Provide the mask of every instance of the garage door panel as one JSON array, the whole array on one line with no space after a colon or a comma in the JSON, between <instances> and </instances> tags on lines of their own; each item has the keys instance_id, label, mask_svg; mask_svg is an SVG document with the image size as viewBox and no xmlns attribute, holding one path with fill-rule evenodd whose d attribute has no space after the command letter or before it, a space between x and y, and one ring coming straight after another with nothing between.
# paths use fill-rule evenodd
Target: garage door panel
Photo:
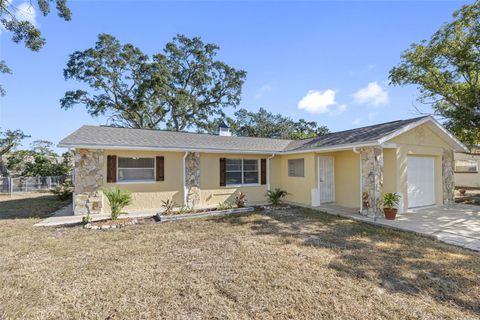
<instances>
[{"instance_id":1,"label":"garage door panel","mask_svg":"<svg viewBox=\"0 0 480 320\"><path fill-rule=\"evenodd\" d=\"M408 157L407 163L408 181L408 208L432 205L435 205L435 162L433 157Z\"/></svg>"}]
</instances>

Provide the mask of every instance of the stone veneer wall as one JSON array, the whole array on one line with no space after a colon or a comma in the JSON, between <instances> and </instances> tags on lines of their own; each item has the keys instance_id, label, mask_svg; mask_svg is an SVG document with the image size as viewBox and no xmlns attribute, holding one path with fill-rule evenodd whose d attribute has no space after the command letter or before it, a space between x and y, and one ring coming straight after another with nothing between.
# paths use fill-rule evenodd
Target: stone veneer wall
<instances>
[{"instance_id":1,"label":"stone veneer wall","mask_svg":"<svg viewBox=\"0 0 480 320\"><path fill-rule=\"evenodd\" d=\"M361 180L362 204L361 213L365 215L373 214L375 215L381 211L381 203L383 184L383 148L379 147L367 147L359 149L361 160Z\"/></svg>"},{"instance_id":2,"label":"stone veneer wall","mask_svg":"<svg viewBox=\"0 0 480 320\"><path fill-rule=\"evenodd\" d=\"M443 203L448 205L454 203L454 190L455 186L454 175L454 154L453 150L449 149L444 149L442 160L442 169L443 191Z\"/></svg>"},{"instance_id":3,"label":"stone veneer wall","mask_svg":"<svg viewBox=\"0 0 480 320\"><path fill-rule=\"evenodd\" d=\"M75 188L73 202L74 214L77 215L101 213L102 207L102 193L100 189L103 185L104 177L103 169L104 165L104 150L97 150L77 149L74 154L75 176Z\"/></svg>"},{"instance_id":4,"label":"stone veneer wall","mask_svg":"<svg viewBox=\"0 0 480 320\"><path fill-rule=\"evenodd\" d=\"M200 153L196 152L189 152L185 160L185 180L186 202L187 206L192 208L199 204L201 199L200 196Z\"/></svg>"}]
</instances>

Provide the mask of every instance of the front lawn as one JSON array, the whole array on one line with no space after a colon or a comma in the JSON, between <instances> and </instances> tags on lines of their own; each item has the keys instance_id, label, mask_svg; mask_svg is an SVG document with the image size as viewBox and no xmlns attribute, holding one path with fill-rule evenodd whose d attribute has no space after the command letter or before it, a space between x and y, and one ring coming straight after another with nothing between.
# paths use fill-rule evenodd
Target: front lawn
<instances>
[{"instance_id":1,"label":"front lawn","mask_svg":"<svg viewBox=\"0 0 480 320\"><path fill-rule=\"evenodd\" d=\"M58 200L58 197L49 193L21 193L15 194L9 195L0 195L0 219L31 218L44 218L49 216L54 212L69 204L72 200L63 201Z\"/></svg>"},{"instance_id":2,"label":"front lawn","mask_svg":"<svg viewBox=\"0 0 480 320\"><path fill-rule=\"evenodd\" d=\"M410 234L384 229L349 220L344 220L306 209L291 209L272 214L254 213L249 215L208 218L158 224L152 222L124 228L105 231L86 230L79 227L61 228L34 228L32 220L0 220L0 319L158 319L163 318L186 319L216 318L247 319L286 319L296 318L325 319L341 318L356 319L477 319L480 315L480 254Z\"/></svg>"}]
</instances>

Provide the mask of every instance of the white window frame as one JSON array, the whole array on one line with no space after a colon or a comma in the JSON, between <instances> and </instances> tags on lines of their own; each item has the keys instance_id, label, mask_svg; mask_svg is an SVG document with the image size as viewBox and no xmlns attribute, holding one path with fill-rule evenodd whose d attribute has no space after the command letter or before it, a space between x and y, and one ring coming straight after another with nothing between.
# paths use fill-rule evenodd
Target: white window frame
<instances>
[{"instance_id":1,"label":"white window frame","mask_svg":"<svg viewBox=\"0 0 480 320\"><path fill-rule=\"evenodd\" d=\"M242 187L255 186L259 186L260 184L260 176L259 178L260 170L259 159L243 158L226 158L226 162L229 160L240 160L241 162L241 171L231 171L225 170L225 177L226 187ZM226 180L227 180L227 176L228 172L241 172L241 177L242 183L238 184L228 184ZM244 172L257 172L257 178L258 182L256 183L244 183ZM255 160L257 163L257 170L255 171L249 170L245 171L244 168L244 160Z\"/></svg>"},{"instance_id":2,"label":"white window frame","mask_svg":"<svg viewBox=\"0 0 480 320\"><path fill-rule=\"evenodd\" d=\"M288 159L287 163L288 177L297 178L304 178L305 176L305 159L303 158L296 158L294 159ZM291 175L290 170L290 163L294 161L298 161L302 163L303 167L303 174L301 175Z\"/></svg>"},{"instance_id":3,"label":"white window frame","mask_svg":"<svg viewBox=\"0 0 480 320\"><path fill-rule=\"evenodd\" d=\"M478 160L474 159L456 159L455 162L455 173L478 173ZM470 162L475 163L475 171L459 171L457 168L457 161L459 161Z\"/></svg>"},{"instance_id":4,"label":"white window frame","mask_svg":"<svg viewBox=\"0 0 480 320\"><path fill-rule=\"evenodd\" d=\"M117 184L143 184L156 183L156 159L155 157L133 156L117 156L117 161L116 165L117 169L116 171L117 177ZM153 159L153 176L152 180L126 180L120 181L119 178L119 170L122 169L148 169L146 168L120 168L119 166L119 162L120 158L131 158L136 159L134 158L142 159L146 158L147 159Z\"/></svg>"}]
</instances>

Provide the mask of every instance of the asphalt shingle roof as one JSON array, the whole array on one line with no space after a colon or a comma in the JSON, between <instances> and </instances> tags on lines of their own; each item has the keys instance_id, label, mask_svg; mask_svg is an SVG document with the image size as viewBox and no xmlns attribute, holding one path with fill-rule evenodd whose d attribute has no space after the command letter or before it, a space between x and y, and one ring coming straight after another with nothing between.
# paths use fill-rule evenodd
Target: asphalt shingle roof
<instances>
[{"instance_id":1,"label":"asphalt shingle roof","mask_svg":"<svg viewBox=\"0 0 480 320\"><path fill-rule=\"evenodd\" d=\"M375 142L384 137L400 129L405 126L423 119L429 116L420 117L404 120L400 120L364 127L331 133L310 139L296 141L292 141L285 151L307 150L312 149L348 144L357 144Z\"/></svg>"},{"instance_id":2,"label":"asphalt shingle roof","mask_svg":"<svg viewBox=\"0 0 480 320\"><path fill-rule=\"evenodd\" d=\"M122 128L103 126L93 126L87 125L83 126L59 142L59 147L101 147L106 148L110 147L121 148L158 148L191 149L228 150L250 152L266 152L299 151L348 144L357 144L374 142L391 133L407 125L419 121L425 117L396 121L333 133L310 139L300 140L289 140L262 138L227 136L155 130Z\"/></svg>"}]
</instances>

